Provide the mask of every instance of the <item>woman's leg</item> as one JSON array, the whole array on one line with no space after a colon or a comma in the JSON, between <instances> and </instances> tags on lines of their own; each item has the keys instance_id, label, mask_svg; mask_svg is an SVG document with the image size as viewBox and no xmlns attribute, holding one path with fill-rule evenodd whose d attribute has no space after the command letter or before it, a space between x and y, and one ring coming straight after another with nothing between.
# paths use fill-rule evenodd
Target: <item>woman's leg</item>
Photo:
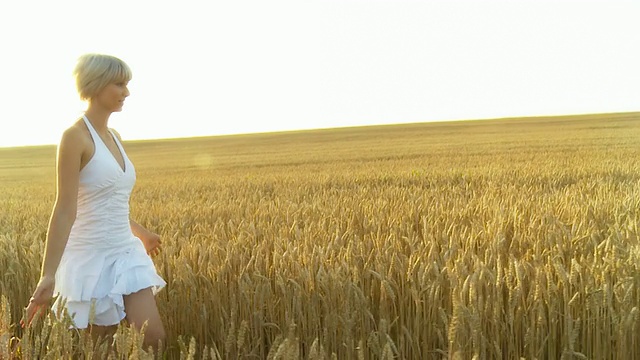
<instances>
[{"instance_id":1,"label":"woman's leg","mask_svg":"<svg viewBox=\"0 0 640 360\"><path fill-rule=\"evenodd\" d=\"M158 349L158 343L160 340L164 344L166 336L165 332L155 300L155 298L150 287L134 293L124 296L124 303L126 315L126 321L140 331L145 322L147 322L145 333L144 343L145 351L150 345L157 353Z\"/></svg>"},{"instance_id":2,"label":"woman's leg","mask_svg":"<svg viewBox=\"0 0 640 360\"><path fill-rule=\"evenodd\" d=\"M106 358L112 350L113 335L117 332L117 325L107 326L90 325L85 331L85 336L91 336L94 348L98 350L105 341L107 344L107 354L102 354L99 352L95 355L99 358Z\"/></svg>"}]
</instances>

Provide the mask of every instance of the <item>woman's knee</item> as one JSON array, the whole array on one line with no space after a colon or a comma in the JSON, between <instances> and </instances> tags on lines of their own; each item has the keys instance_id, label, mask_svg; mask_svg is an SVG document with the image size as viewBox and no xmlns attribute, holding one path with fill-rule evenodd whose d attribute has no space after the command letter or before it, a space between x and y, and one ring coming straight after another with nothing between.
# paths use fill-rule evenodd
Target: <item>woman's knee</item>
<instances>
[{"instance_id":1,"label":"woman's knee","mask_svg":"<svg viewBox=\"0 0 640 360\"><path fill-rule=\"evenodd\" d=\"M152 328L147 328L146 336L155 341L156 341L160 340L164 342L166 338L166 333L163 327L161 326L156 326Z\"/></svg>"},{"instance_id":2,"label":"woman's knee","mask_svg":"<svg viewBox=\"0 0 640 360\"><path fill-rule=\"evenodd\" d=\"M159 343L166 344L166 332L162 326L155 326L151 327L146 327L144 334L144 343L146 347L151 346L155 348L159 347Z\"/></svg>"},{"instance_id":3,"label":"woman's knee","mask_svg":"<svg viewBox=\"0 0 640 360\"><path fill-rule=\"evenodd\" d=\"M146 324L144 340L146 346L157 346L158 341L165 343L166 335L159 312L156 305L154 296L149 288L137 292L126 296L125 295L124 299L127 322L139 330Z\"/></svg>"}]
</instances>

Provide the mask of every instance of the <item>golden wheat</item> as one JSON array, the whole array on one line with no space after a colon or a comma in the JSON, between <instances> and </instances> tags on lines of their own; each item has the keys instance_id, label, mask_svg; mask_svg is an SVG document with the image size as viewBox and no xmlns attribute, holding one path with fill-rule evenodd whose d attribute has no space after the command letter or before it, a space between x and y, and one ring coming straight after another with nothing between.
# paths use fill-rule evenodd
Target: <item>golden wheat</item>
<instances>
[{"instance_id":1,"label":"golden wheat","mask_svg":"<svg viewBox=\"0 0 640 360\"><path fill-rule=\"evenodd\" d=\"M640 358L639 286L640 154L640 113L569 117L419 124L189 139L130 142L125 145L138 170L138 181L132 199L132 217L164 237L163 253L153 261L168 285L157 297L168 335L164 358L359 359L525 358L530 359L586 358ZM0 270L0 296L3 312L0 317L0 357L31 358L86 356L105 350L51 317L24 331L16 325L37 281L48 217L54 198L54 146L0 149ZM122 325L116 334L112 358L153 358L141 345L142 335Z\"/></svg>"}]
</instances>

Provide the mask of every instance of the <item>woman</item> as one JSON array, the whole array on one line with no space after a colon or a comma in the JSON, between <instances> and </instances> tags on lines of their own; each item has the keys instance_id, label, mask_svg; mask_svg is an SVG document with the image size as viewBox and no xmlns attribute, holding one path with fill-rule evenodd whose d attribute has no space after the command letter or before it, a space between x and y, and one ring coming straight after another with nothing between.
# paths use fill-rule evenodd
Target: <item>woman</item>
<instances>
[{"instance_id":1,"label":"woman","mask_svg":"<svg viewBox=\"0 0 640 360\"><path fill-rule=\"evenodd\" d=\"M52 307L59 317L58 305L63 303L78 329L89 328L93 336L111 335L123 319L139 330L148 321L143 345L157 347L158 341L164 341L166 334L153 296L167 284L157 273L150 257L158 252L161 242L159 237L129 218L129 198L136 179L135 171L122 146L120 136L107 127L111 113L121 111L125 100L130 95L127 86L131 76L130 68L121 60L113 56L98 54L87 54L80 57L74 70L77 88L80 98L89 104L82 118L64 131L57 150L57 194L49 224L40 280L26 309L28 323L41 308L48 306L54 294L59 295Z\"/></svg>"}]
</instances>

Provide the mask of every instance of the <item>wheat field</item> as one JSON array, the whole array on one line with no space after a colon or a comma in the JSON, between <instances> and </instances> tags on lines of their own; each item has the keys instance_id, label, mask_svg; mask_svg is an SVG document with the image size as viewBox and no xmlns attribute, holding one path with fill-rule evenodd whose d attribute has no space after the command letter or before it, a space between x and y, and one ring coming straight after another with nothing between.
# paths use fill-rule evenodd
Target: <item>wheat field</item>
<instances>
[{"instance_id":1,"label":"wheat field","mask_svg":"<svg viewBox=\"0 0 640 360\"><path fill-rule=\"evenodd\" d=\"M575 116L430 123L180 139L125 142L139 177L131 199L132 218L163 237L164 251L153 261L167 285L157 297L169 338L158 358L175 359L640 359L640 240L640 112ZM0 300L0 358L91 358L95 346L51 317L25 331L17 325L38 278L48 220L55 195L55 146L0 149ZM116 337L114 358L153 358L140 345L140 335L122 325Z\"/></svg>"}]
</instances>

